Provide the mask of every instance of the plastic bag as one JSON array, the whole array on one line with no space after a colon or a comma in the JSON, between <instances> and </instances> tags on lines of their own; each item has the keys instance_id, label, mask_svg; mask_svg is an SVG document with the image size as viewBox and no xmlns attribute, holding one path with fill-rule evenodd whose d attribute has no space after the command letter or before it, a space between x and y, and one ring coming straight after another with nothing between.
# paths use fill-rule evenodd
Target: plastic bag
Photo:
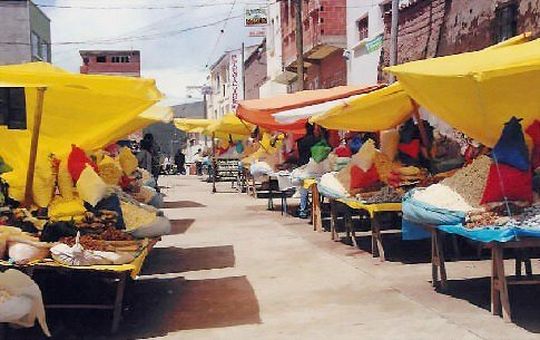
<instances>
[{"instance_id":1,"label":"plastic bag","mask_svg":"<svg viewBox=\"0 0 540 340\"><path fill-rule=\"evenodd\" d=\"M373 160L377 152L374 141L370 139L363 144L361 149L351 158L351 164L355 165L362 169L362 170L367 171L371 168L373 164Z\"/></svg>"},{"instance_id":2,"label":"plastic bag","mask_svg":"<svg viewBox=\"0 0 540 340\"><path fill-rule=\"evenodd\" d=\"M59 221L63 220L68 221L78 216L82 216L86 211L83 201L77 197L73 197L72 199L68 199L57 197L55 197L51 203L48 210L48 215L52 220Z\"/></svg>"},{"instance_id":3,"label":"plastic bag","mask_svg":"<svg viewBox=\"0 0 540 340\"><path fill-rule=\"evenodd\" d=\"M351 177L350 188L351 190L356 189L368 188L379 181L379 176L375 166L372 166L368 171L364 171L360 168L356 166L352 166L351 171Z\"/></svg>"},{"instance_id":4,"label":"plastic bag","mask_svg":"<svg viewBox=\"0 0 540 340\"><path fill-rule=\"evenodd\" d=\"M118 157L120 165L125 175L130 175L137 169L138 165L138 161L129 148L125 147L121 148L121 149Z\"/></svg>"},{"instance_id":5,"label":"plastic bag","mask_svg":"<svg viewBox=\"0 0 540 340\"><path fill-rule=\"evenodd\" d=\"M351 157L352 155L352 153L350 149L347 145L340 145L334 150L335 154L339 157Z\"/></svg>"},{"instance_id":6,"label":"plastic bag","mask_svg":"<svg viewBox=\"0 0 540 340\"><path fill-rule=\"evenodd\" d=\"M320 181L318 185L318 189L321 194L329 198L337 199L347 197L349 196L348 191L341 184L336 178L334 173L327 173L322 176Z\"/></svg>"},{"instance_id":7,"label":"plastic bag","mask_svg":"<svg viewBox=\"0 0 540 340\"><path fill-rule=\"evenodd\" d=\"M482 199L480 203L483 204L491 202L501 202L505 201L505 198L512 201L523 201L532 202L533 198L532 185L532 175L530 171L523 171L505 164L492 164L490 170Z\"/></svg>"},{"instance_id":8,"label":"plastic bag","mask_svg":"<svg viewBox=\"0 0 540 340\"><path fill-rule=\"evenodd\" d=\"M34 176L33 193L33 200L35 204L39 207L43 208L47 207L52 200L55 188L55 179L50 166L40 163L44 165L38 165Z\"/></svg>"},{"instance_id":9,"label":"plastic bag","mask_svg":"<svg viewBox=\"0 0 540 340\"><path fill-rule=\"evenodd\" d=\"M528 149L525 140L520 120L513 116L504 126L501 136L492 151L493 157L499 164L501 163L509 165L524 171L530 170L529 156Z\"/></svg>"},{"instance_id":10,"label":"plastic bag","mask_svg":"<svg viewBox=\"0 0 540 340\"><path fill-rule=\"evenodd\" d=\"M8 300L4 303L0 304L0 322L5 322L14 324L23 327L33 327L36 319L37 319L45 335L50 337L51 335L46 322L45 311L41 294L39 287L29 276L17 270L9 269L0 274L0 289L7 291L12 297L19 297L15 300ZM20 299L21 297L26 299Z\"/></svg>"},{"instance_id":11,"label":"plastic bag","mask_svg":"<svg viewBox=\"0 0 540 340\"><path fill-rule=\"evenodd\" d=\"M119 162L109 156L105 155L101 161L98 165L100 177L104 180L104 182L110 185L118 185L123 174L123 172Z\"/></svg>"},{"instance_id":12,"label":"plastic bag","mask_svg":"<svg viewBox=\"0 0 540 340\"><path fill-rule=\"evenodd\" d=\"M36 245L23 242L14 242L8 241L7 245L9 258L13 261L18 264L25 264L30 262L37 261L43 259L47 257L49 253L49 248L44 246L41 247Z\"/></svg>"},{"instance_id":13,"label":"plastic bag","mask_svg":"<svg viewBox=\"0 0 540 340\"><path fill-rule=\"evenodd\" d=\"M327 158L331 151L332 150L325 141L321 141L312 146L310 150L312 159L316 161L318 163L322 161Z\"/></svg>"},{"instance_id":14,"label":"plastic bag","mask_svg":"<svg viewBox=\"0 0 540 340\"><path fill-rule=\"evenodd\" d=\"M272 174L274 172L272 168L268 163L264 162L254 162L250 167L250 173L255 177L259 177Z\"/></svg>"},{"instance_id":15,"label":"plastic bag","mask_svg":"<svg viewBox=\"0 0 540 340\"><path fill-rule=\"evenodd\" d=\"M97 167L81 148L80 148L72 144L72 150L68 157L68 169L71 175L74 182L77 182L81 174L88 164L97 172Z\"/></svg>"},{"instance_id":16,"label":"plastic bag","mask_svg":"<svg viewBox=\"0 0 540 340\"><path fill-rule=\"evenodd\" d=\"M106 184L93 169L91 166L87 166L82 172L78 181L76 185L79 196L82 200L88 203L93 206L96 206L97 203L103 199L107 192L107 186Z\"/></svg>"},{"instance_id":17,"label":"plastic bag","mask_svg":"<svg viewBox=\"0 0 540 340\"><path fill-rule=\"evenodd\" d=\"M350 140L348 145L350 149L352 154L356 154L361 148L363 144L361 138L357 136L355 136Z\"/></svg>"},{"instance_id":18,"label":"plastic bag","mask_svg":"<svg viewBox=\"0 0 540 340\"><path fill-rule=\"evenodd\" d=\"M399 132L395 129L391 129L389 130L381 131L380 136L380 146L381 152L387 156L392 162L397 155L399 142Z\"/></svg>"},{"instance_id":19,"label":"plastic bag","mask_svg":"<svg viewBox=\"0 0 540 340\"><path fill-rule=\"evenodd\" d=\"M335 176L336 178L344 188L350 188L351 186L351 170L353 166L349 164L338 172Z\"/></svg>"},{"instance_id":20,"label":"plastic bag","mask_svg":"<svg viewBox=\"0 0 540 340\"><path fill-rule=\"evenodd\" d=\"M67 160L62 160L59 165L59 168L57 178L57 183L60 194L64 199L69 200L73 199L74 195L73 192L74 188L74 184L73 179L68 169L68 164Z\"/></svg>"}]
</instances>

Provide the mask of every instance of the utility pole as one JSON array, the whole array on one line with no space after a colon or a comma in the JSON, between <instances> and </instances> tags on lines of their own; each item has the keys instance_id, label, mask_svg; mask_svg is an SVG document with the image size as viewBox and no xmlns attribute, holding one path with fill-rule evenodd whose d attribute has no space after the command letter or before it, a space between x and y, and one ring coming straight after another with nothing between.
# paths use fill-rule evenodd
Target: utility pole
<instances>
[{"instance_id":1,"label":"utility pole","mask_svg":"<svg viewBox=\"0 0 540 340\"><path fill-rule=\"evenodd\" d=\"M246 91L245 64L245 44L246 43L242 42L241 62L242 64L241 71L242 69L242 100L245 100L246 98Z\"/></svg>"},{"instance_id":2,"label":"utility pole","mask_svg":"<svg viewBox=\"0 0 540 340\"><path fill-rule=\"evenodd\" d=\"M302 8L302 0L293 0L294 2L296 18L296 40L297 58L296 62L298 79L297 82L299 91L304 90L304 68L303 45L303 31Z\"/></svg>"},{"instance_id":3,"label":"utility pole","mask_svg":"<svg viewBox=\"0 0 540 340\"><path fill-rule=\"evenodd\" d=\"M399 6L399 0L392 0L391 25L391 34L390 57L390 66L393 66L397 64L398 46L398 28ZM395 82L395 77L392 73L390 76L390 83Z\"/></svg>"}]
</instances>

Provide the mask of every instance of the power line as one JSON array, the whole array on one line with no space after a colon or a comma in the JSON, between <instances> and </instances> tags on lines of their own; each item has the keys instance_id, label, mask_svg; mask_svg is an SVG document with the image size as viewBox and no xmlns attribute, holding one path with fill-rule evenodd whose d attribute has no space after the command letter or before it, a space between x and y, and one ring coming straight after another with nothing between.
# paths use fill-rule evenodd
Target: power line
<instances>
[{"instance_id":1,"label":"power line","mask_svg":"<svg viewBox=\"0 0 540 340\"><path fill-rule=\"evenodd\" d=\"M214 54L221 39L225 33L225 29L227 25L228 20L231 18L232 11L233 11L237 1L235 0L234 1L224 22L224 24L222 28L219 33L215 43L209 55L206 63L205 66L207 68L209 67L210 61Z\"/></svg>"}]
</instances>

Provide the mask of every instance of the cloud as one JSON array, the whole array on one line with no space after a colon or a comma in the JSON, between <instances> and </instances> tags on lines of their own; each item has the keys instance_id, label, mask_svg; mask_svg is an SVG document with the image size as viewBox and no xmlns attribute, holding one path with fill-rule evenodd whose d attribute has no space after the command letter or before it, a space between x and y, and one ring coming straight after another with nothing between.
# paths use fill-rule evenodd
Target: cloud
<instances>
[{"instance_id":1,"label":"cloud","mask_svg":"<svg viewBox=\"0 0 540 340\"><path fill-rule=\"evenodd\" d=\"M248 45L260 40L248 38L248 30L244 27L242 17L229 20L226 26L225 33L221 34L222 24L184 32L179 31L224 19L230 11L232 0L216 0L210 1L194 0L172 1L122 0L115 1L101 0L84 1L78 0L37 0L38 3L59 6L70 6L79 8L43 8L51 20L53 47L53 63L74 72L78 72L81 61L78 53L79 49L136 49L141 50L143 76L155 78L160 89L175 101L180 102L186 97L186 86L204 84L208 72L204 67L208 61L211 65L225 50L239 48L244 40ZM179 4L195 6L204 4L208 7L199 7L176 9L167 8L156 10L144 10L118 9L118 7L166 7ZM245 5L244 1L238 1L230 16L242 16ZM79 45L54 45L66 41L86 42ZM80 6L109 8L105 10L97 9L81 9ZM212 56L217 37L222 36ZM119 39L113 43L108 43L103 39ZM226 3L222 6L209 6L209 4ZM140 39L144 37L158 37L155 39Z\"/></svg>"}]
</instances>

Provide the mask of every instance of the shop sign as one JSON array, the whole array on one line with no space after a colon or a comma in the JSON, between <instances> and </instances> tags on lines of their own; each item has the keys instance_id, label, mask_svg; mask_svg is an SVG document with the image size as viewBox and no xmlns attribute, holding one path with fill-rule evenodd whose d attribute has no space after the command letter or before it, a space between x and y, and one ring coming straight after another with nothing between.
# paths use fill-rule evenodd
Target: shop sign
<instances>
[{"instance_id":1,"label":"shop sign","mask_svg":"<svg viewBox=\"0 0 540 340\"><path fill-rule=\"evenodd\" d=\"M266 26L268 23L268 13L267 8L263 7L246 7L245 12L245 26L247 27L262 26Z\"/></svg>"},{"instance_id":2,"label":"shop sign","mask_svg":"<svg viewBox=\"0 0 540 340\"><path fill-rule=\"evenodd\" d=\"M243 99L242 69L242 60L241 56L239 52L232 52L230 55L230 62L229 69L231 89L231 95L232 109L234 112L237 108L239 101Z\"/></svg>"},{"instance_id":3,"label":"shop sign","mask_svg":"<svg viewBox=\"0 0 540 340\"><path fill-rule=\"evenodd\" d=\"M374 52L382 47L383 41L383 35L381 34L377 36L367 41L366 40L365 47L368 53L370 53Z\"/></svg>"}]
</instances>

